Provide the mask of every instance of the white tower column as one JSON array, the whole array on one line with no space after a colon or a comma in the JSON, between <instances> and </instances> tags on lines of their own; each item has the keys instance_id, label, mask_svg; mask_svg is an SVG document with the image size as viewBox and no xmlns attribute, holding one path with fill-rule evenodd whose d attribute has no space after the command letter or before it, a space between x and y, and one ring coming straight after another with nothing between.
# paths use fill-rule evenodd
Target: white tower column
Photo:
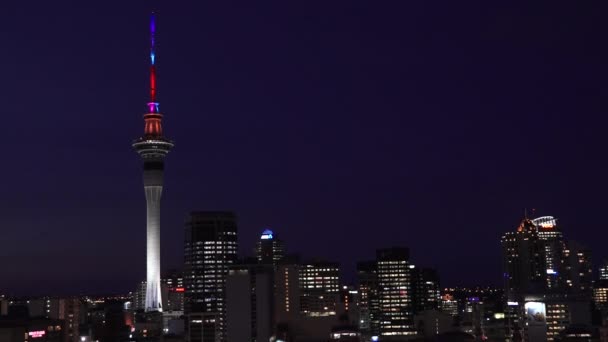
<instances>
[{"instance_id":1,"label":"white tower column","mask_svg":"<svg viewBox=\"0 0 608 342\"><path fill-rule=\"evenodd\" d=\"M160 280L160 203L162 191L162 186L145 186L145 191L147 206L147 252L146 256L147 262L147 282L145 302L145 311L162 311L161 285Z\"/></svg>"}]
</instances>

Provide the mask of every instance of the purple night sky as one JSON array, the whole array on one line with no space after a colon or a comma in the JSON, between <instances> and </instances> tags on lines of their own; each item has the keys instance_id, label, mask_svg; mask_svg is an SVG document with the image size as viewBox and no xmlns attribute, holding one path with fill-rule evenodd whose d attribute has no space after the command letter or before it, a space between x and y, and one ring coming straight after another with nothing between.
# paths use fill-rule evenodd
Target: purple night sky
<instances>
[{"instance_id":1,"label":"purple night sky","mask_svg":"<svg viewBox=\"0 0 608 342\"><path fill-rule=\"evenodd\" d=\"M398 245L409 246L414 264L438 268L444 285L500 284L501 266L500 235L516 227L526 207L558 218L566 237L592 248L596 263L606 257L608 173L606 131L608 124L608 22L599 3L526 3L524 8L513 4L344 1L293 2L167 1L157 6L158 97L166 135L177 144L166 160L162 224L163 269L182 264L183 223L190 210L229 209L240 215L239 240L242 256L252 253L254 242L265 227L271 227L292 252L341 262L346 280L353 279L355 261L373 258L376 248ZM153 1L40 1L11 1L0 5L0 87L3 157L0 198L0 294L65 294L130 291L145 275L145 206L140 159L130 145L141 134L148 96L149 16Z\"/></svg>"}]
</instances>

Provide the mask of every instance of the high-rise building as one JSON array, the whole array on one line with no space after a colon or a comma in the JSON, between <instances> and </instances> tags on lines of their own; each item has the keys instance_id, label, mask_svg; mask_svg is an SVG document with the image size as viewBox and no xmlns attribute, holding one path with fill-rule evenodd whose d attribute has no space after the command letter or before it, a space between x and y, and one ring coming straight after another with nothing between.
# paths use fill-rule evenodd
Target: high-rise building
<instances>
[{"instance_id":1,"label":"high-rise building","mask_svg":"<svg viewBox=\"0 0 608 342\"><path fill-rule=\"evenodd\" d=\"M584 324L590 321L589 311L592 292L591 269L591 259L590 252L576 243L564 240L561 230L557 227L556 219L549 215L532 220L525 217L515 232L507 232L502 239L504 260L506 305L505 310L505 323L506 335L509 340L524 337L533 340L539 339L553 341L570 324Z\"/></svg>"},{"instance_id":2,"label":"high-rise building","mask_svg":"<svg viewBox=\"0 0 608 342\"><path fill-rule=\"evenodd\" d=\"M538 231L531 220L524 218L515 232L508 232L502 237L504 274L505 286L505 294L508 301L515 302L520 301L526 293L533 292L544 289L546 270L543 244L539 243Z\"/></svg>"},{"instance_id":3,"label":"high-rise building","mask_svg":"<svg viewBox=\"0 0 608 342\"><path fill-rule=\"evenodd\" d=\"M566 244L566 248L564 251L564 258L566 281L568 292L574 293L584 297L590 297L592 292L592 268L591 251L575 241L568 241Z\"/></svg>"},{"instance_id":4,"label":"high-rise building","mask_svg":"<svg viewBox=\"0 0 608 342\"><path fill-rule=\"evenodd\" d=\"M377 261L366 261L357 263L357 269L359 304L359 313L360 317L359 324L359 328L363 336L368 339L372 336L379 336L379 309L378 286L377 265Z\"/></svg>"},{"instance_id":5,"label":"high-rise building","mask_svg":"<svg viewBox=\"0 0 608 342\"><path fill-rule=\"evenodd\" d=\"M403 338L408 336L416 334L413 317L412 289L409 256L409 248L396 248L383 249L377 250L378 284L378 289L380 320L380 333L381 339Z\"/></svg>"},{"instance_id":6,"label":"high-rise building","mask_svg":"<svg viewBox=\"0 0 608 342\"><path fill-rule=\"evenodd\" d=\"M228 341L269 341L273 334L274 322L274 269L272 265L266 264L257 264L257 260L253 263L247 262L230 267L226 281L226 335Z\"/></svg>"},{"instance_id":7,"label":"high-rise building","mask_svg":"<svg viewBox=\"0 0 608 342\"><path fill-rule=\"evenodd\" d=\"M299 258L290 255L282 260L277 267L275 274L275 286L276 290L275 301L275 308L276 322L282 324L286 325L290 322L294 321L299 315L300 311L300 296L299 273L300 267Z\"/></svg>"},{"instance_id":8,"label":"high-rise building","mask_svg":"<svg viewBox=\"0 0 608 342\"><path fill-rule=\"evenodd\" d=\"M299 270L300 302L300 311L303 315L312 317L329 316L337 316L339 296L339 266L337 263L324 261L314 261L301 264Z\"/></svg>"},{"instance_id":9,"label":"high-rise building","mask_svg":"<svg viewBox=\"0 0 608 342\"><path fill-rule=\"evenodd\" d=\"M187 317L187 330L190 342L207 341L226 341L225 330L225 283L229 267L237 262L237 219L235 214L231 212L215 211L200 211L191 213L185 227L185 249L184 253L185 261L184 275L185 295L185 309Z\"/></svg>"},{"instance_id":10,"label":"high-rise building","mask_svg":"<svg viewBox=\"0 0 608 342\"><path fill-rule=\"evenodd\" d=\"M423 268L413 267L410 264L412 288L412 298L414 314L427 310L435 310L439 309L439 305L441 298L439 278L438 272L436 270L429 268Z\"/></svg>"},{"instance_id":11,"label":"high-rise building","mask_svg":"<svg viewBox=\"0 0 608 342\"><path fill-rule=\"evenodd\" d=\"M147 271L146 284L145 311L158 312L162 311L160 272L160 203L163 186L163 179L164 159L167 154L174 146L172 142L163 136L161 123L162 118L156 96L156 69L155 62L156 58L155 45L155 18L153 13L150 24L151 37L150 66L150 101L148 105L148 113L144 115L145 127L143 136L135 141L132 146L143 159L143 179L147 208L147 224L146 267Z\"/></svg>"},{"instance_id":12,"label":"high-rise building","mask_svg":"<svg viewBox=\"0 0 608 342\"><path fill-rule=\"evenodd\" d=\"M256 244L256 251L257 259L259 263L276 265L285 255L285 249L283 241L277 238L273 231L269 229L265 229L262 233L259 240Z\"/></svg>"},{"instance_id":13,"label":"high-rise building","mask_svg":"<svg viewBox=\"0 0 608 342\"><path fill-rule=\"evenodd\" d=\"M559 289L564 287L563 267L563 263L565 244L561 230L557 224L557 220L551 216L545 216L530 220L536 229L542 251L541 254L544 255L544 263L546 282L546 286L548 290Z\"/></svg>"}]
</instances>

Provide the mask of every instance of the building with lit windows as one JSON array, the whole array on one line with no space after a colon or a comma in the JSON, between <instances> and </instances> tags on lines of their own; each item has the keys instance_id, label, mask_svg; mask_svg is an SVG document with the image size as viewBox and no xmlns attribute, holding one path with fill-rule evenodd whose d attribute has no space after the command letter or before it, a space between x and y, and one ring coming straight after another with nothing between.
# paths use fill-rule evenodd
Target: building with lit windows
<instances>
[{"instance_id":1,"label":"building with lit windows","mask_svg":"<svg viewBox=\"0 0 608 342\"><path fill-rule=\"evenodd\" d=\"M300 296L299 273L300 266L299 263L299 258L291 256L290 257L284 258L277 267L275 274L275 281L274 281L276 290L275 301L275 309L276 321L279 323L286 324L293 321L299 316L300 306Z\"/></svg>"},{"instance_id":2,"label":"building with lit windows","mask_svg":"<svg viewBox=\"0 0 608 342\"><path fill-rule=\"evenodd\" d=\"M575 241L568 241L566 244L567 248L564 251L565 274L568 292L577 294L586 297L591 297L593 280L592 273L592 268L591 251Z\"/></svg>"},{"instance_id":3,"label":"building with lit windows","mask_svg":"<svg viewBox=\"0 0 608 342\"><path fill-rule=\"evenodd\" d=\"M265 229L262 233L259 240L256 244L256 252L257 258L259 263L277 265L280 260L284 257L285 253L285 249L283 241L277 238L273 231L269 229Z\"/></svg>"},{"instance_id":4,"label":"building with lit windows","mask_svg":"<svg viewBox=\"0 0 608 342\"><path fill-rule=\"evenodd\" d=\"M608 279L601 279L594 283L593 290L593 300L595 307L601 314L602 320L606 321L608 318Z\"/></svg>"},{"instance_id":5,"label":"building with lit windows","mask_svg":"<svg viewBox=\"0 0 608 342\"><path fill-rule=\"evenodd\" d=\"M454 297L453 295L447 293L441 296L440 307L440 311L441 311L454 317L458 316L459 313L458 302Z\"/></svg>"},{"instance_id":6,"label":"building with lit windows","mask_svg":"<svg viewBox=\"0 0 608 342\"><path fill-rule=\"evenodd\" d=\"M285 256L276 267L275 276L275 295L274 300L275 306L276 336L277 340L314 341L326 341L335 328L350 326L357 322L356 313L356 299L358 295L355 290L348 288L340 288L339 273L339 265L334 262L316 260L308 262L303 262L296 256Z\"/></svg>"},{"instance_id":7,"label":"building with lit windows","mask_svg":"<svg viewBox=\"0 0 608 342\"><path fill-rule=\"evenodd\" d=\"M410 264L409 259L409 249L396 247L395 248L381 249L377 251L379 312L380 318L380 338L384 340L397 339L416 334L413 317L412 289Z\"/></svg>"},{"instance_id":8,"label":"building with lit windows","mask_svg":"<svg viewBox=\"0 0 608 342\"><path fill-rule=\"evenodd\" d=\"M46 318L56 320L62 321L61 328L63 331L63 342L76 342L79 338L79 329L81 321L81 302L79 298L53 298L45 297L43 298L31 299L26 302L30 318Z\"/></svg>"},{"instance_id":9,"label":"building with lit windows","mask_svg":"<svg viewBox=\"0 0 608 342\"><path fill-rule=\"evenodd\" d=\"M319 261L314 261L301 264L299 269L300 303L300 312L305 316L315 317L324 316L337 316L339 295L339 265L333 262Z\"/></svg>"},{"instance_id":10,"label":"building with lit windows","mask_svg":"<svg viewBox=\"0 0 608 342\"><path fill-rule=\"evenodd\" d=\"M599 272L598 276L600 280L608 280L608 260L604 260L600 266L598 270Z\"/></svg>"},{"instance_id":11,"label":"building with lit windows","mask_svg":"<svg viewBox=\"0 0 608 342\"><path fill-rule=\"evenodd\" d=\"M551 216L545 216L530 220L536 229L544 260L544 264L547 289L556 289L563 288L564 284L563 269L563 263L565 244L562 233L557 224L557 220Z\"/></svg>"},{"instance_id":12,"label":"building with lit windows","mask_svg":"<svg viewBox=\"0 0 608 342\"><path fill-rule=\"evenodd\" d=\"M564 240L562 232L558 229L555 217L543 216L532 220L525 217L515 232L508 232L502 237L505 292L506 297L505 314L505 326L507 339L518 339L517 334L522 334L532 340L554 341L562 331L571 324L590 324L590 302L592 293L591 260L590 252L575 242ZM538 321L542 315L543 321Z\"/></svg>"},{"instance_id":13,"label":"building with lit windows","mask_svg":"<svg viewBox=\"0 0 608 342\"><path fill-rule=\"evenodd\" d=\"M366 261L357 263L358 292L359 312L359 329L364 337L368 338L379 335L379 312L377 266L377 261Z\"/></svg>"},{"instance_id":14,"label":"building with lit windows","mask_svg":"<svg viewBox=\"0 0 608 342\"><path fill-rule=\"evenodd\" d=\"M540 241L536 227L530 219L524 218L515 232L508 232L504 234L501 240L503 248L503 258L505 289L505 294L508 301L515 302L521 302L525 294L537 290L543 290L545 287L545 277L547 273L545 265L544 246Z\"/></svg>"},{"instance_id":15,"label":"building with lit windows","mask_svg":"<svg viewBox=\"0 0 608 342\"><path fill-rule=\"evenodd\" d=\"M411 267L412 265L410 267L411 272L412 292L412 298L414 314L427 310L438 310L441 298L439 276L436 270L428 268Z\"/></svg>"},{"instance_id":16,"label":"building with lit windows","mask_svg":"<svg viewBox=\"0 0 608 342\"><path fill-rule=\"evenodd\" d=\"M163 307L165 311L178 312L184 312L184 302L185 290L183 276L182 272L175 271L171 271L164 275L161 279L162 296L163 302Z\"/></svg>"},{"instance_id":17,"label":"building with lit windows","mask_svg":"<svg viewBox=\"0 0 608 342\"><path fill-rule=\"evenodd\" d=\"M225 332L225 282L229 267L237 262L237 219L235 213L220 211L198 211L190 214L185 226L185 246L184 255L185 263L184 272L186 328L190 342L209 341L226 341Z\"/></svg>"}]
</instances>

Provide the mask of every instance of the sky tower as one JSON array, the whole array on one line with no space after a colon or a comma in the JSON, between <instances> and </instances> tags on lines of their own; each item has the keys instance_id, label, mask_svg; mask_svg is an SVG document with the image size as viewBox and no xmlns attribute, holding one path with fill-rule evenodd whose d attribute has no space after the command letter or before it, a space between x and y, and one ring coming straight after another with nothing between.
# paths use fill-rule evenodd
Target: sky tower
<instances>
[{"instance_id":1,"label":"sky tower","mask_svg":"<svg viewBox=\"0 0 608 342\"><path fill-rule=\"evenodd\" d=\"M147 283L145 301L145 311L162 311L160 275L160 202L163 184L164 157L174 146L172 142L163 136L161 127L162 115L159 111L159 104L156 99L155 37L155 18L152 12L150 24L150 41L151 45L150 52L150 101L147 105L149 110L144 116L145 126L144 135L133 143L133 147L143 160L143 179L147 208L147 244L146 251Z\"/></svg>"}]
</instances>

